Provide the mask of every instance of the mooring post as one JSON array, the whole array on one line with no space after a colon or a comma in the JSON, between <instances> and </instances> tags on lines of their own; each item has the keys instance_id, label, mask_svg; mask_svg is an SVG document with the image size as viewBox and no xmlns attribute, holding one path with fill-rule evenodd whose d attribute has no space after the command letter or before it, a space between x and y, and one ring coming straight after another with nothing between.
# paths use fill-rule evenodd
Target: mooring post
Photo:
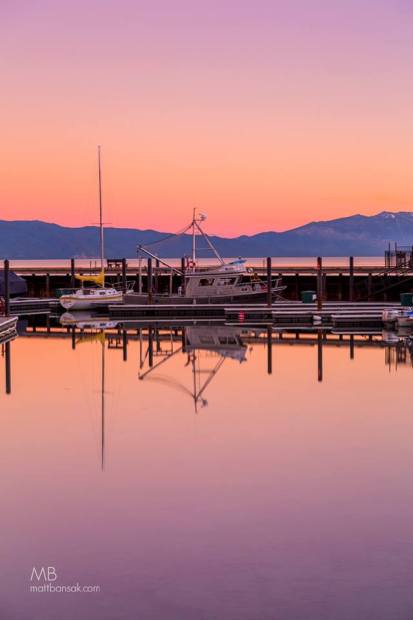
<instances>
[{"instance_id":1,"label":"mooring post","mask_svg":"<svg viewBox=\"0 0 413 620\"><path fill-rule=\"evenodd\" d=\"M268 324L267 331L267 372L269 375L272 374L272 326Z\"/></svg>"},{"instance_id":2,"label":"mooring post","mask_svg":"<svg viewBox=\"0 0 413 620\"><path fill-rule=\"evenodd\" d=\"M152 285L152 258L149 257L147 260L147 285L148 303L151 304L152 302L152 294L153 290Z\"/></svg>"},{"instance_id":3,"label":"mooring post","mask_svg":"<svg viewBox=\"0 0 413 620\"><path fill-rule=\"evenodd\" d=\"M171 268L169 275L169 294L171 297L173 290L173 272Z\"/></svg>"},{"instance_id":4,"label":"mooring post","mask_svg":"<svg viewBox=\"0 0 413 620\"><path fill-rule=\"evenodd\" d=\"M12 343L8 342L5 345L5 376L6 390L6 394L10 394L11 392L11 344Z\"/></svg>"},{"instance_id":5,"label":"mooring post","mask_svg":"<svg viewBox=\"0 0 413 620\"><path fill-rule=\"evenodd\" d=\"M295 273L295 289L294 298L298 300L300 296L299 291L299 273Z\"/></svg>"},{"instance_id":6,"label":"mooring post","mask_svg":"<svg viewBox=\"0 0 413 620\"><path fill-rule=\"evenodd\" d=\"M9 275L9 261L7 258L4 262L4 312L5 316L9 316L10 312L10 298Z\"/></svg>"},{"instance_id":7,"label":"mooring post","mask_svg":"<svg viewBox=\"0 0 413 620\"><path fill-rule=\"evenodd\" d=\"M351 303L354 299L354 257L350 255L349 260L349 300Z\"/></svg>"},{"instance_id":8,"label":"mooring post","mask_svg":"<svg viewBox=\"0 0 413 620\"><path fill-rule=\"evenodd\" d=\"M325 272L323 272L322 277L322 285L323 301L327 301L327 273Z\"/></svg>"},{"instance_id":9,"label":"mooring post","mask_svg":"<svg viewBox=\"0 0 413 620\"><path fill-rule=\"evenodd\" d=\"M155 264L155 271L154 286L154 290L155 294L158 294L159 292L159 272L160 264L158 259L156 259Z\"/></svg>"},{"instance_id":10,"label":"mooring post","mask_svg":"<svg viewBox=\"0 0 413 620\"><path fill-rule=\"evenodd\" d=\"M318 332L317 337L318 369L318 381L322 383L323 377L323 333L321 329L319 329Z\"/></svg>"},{"instance_id":11,"label":"mooring post","mask_svg":"<svg viewBox=\"0 0 413 620\"><path fill-rule=\"evenodd\" d=\"M50 297L50 273L46 273L46 297Z\"/></svg>"},{"instance_id":12,"label":"mooring post","mask_svg":"<svg viewBox=\"0 0 413 620\"><path fill-rule=\"evenodd\" d=\"M322 297L323 293L322 288L322 258L318 256L317 261L317 310L320 311L322 310L322 301L323 301Z\"/></svg>"},{"instance_id":13,"label":"mooring post","mask_svg":"<svg viewBox=\"0 0 413 620\"><path fill-rule=\"evenodd\" d=\"M368 277L368 290L367 297L368 301L371 301L372 295L372 274L373 273L369 272Z\"/></svg>"},{"instance_id":14,"label":"mooring post","mask_svg":"<svg viewBox=\"0 0 413 620\"><path fill-rule=\"evenodd\" d=\"M75 259L73 258L71 258L71 288L74 288L75 286Z\"/></svg>"},{"instance_id":15,"label":"mooring post","mask_svg":"<svg viewBox=\"0 0 413 620\"><path fill-rule=\"evenodd\" d=\"M142 292L142 258L143 257L139 256L139 260L138 279L138 291L140 295Z\"/></svg>"},{"instance_id":16,"label":"mooring post","mask_svg":"<svg viewBox=\"0 0 413 620\"><path fill-rule=\"evenodd\" d=\"M181 287L182 295L185 295L185 278L186 264L185 257L182 257L181 260L181 273L182 271Z\"/></svg>"},{"instance_id":17,"label":"mooring post","mask_svg":"<svg viewBox=\"0 0 413 620\"><path fill-rule=\"evenodd\" d=\"M126 258L122 258L122 289L124 293L126 293L127 287L127 265Z\"/></svg>"},{"instance_id":18,"label":"mooring post","mask_svg":"<svg viewBox=\"0 0 413 620\"><path fill-rule=\"evenodd\" d=\"M272 262L271 257L267 257L267 306L270 307L272 306Z\"/></svg>"}]
</instances>

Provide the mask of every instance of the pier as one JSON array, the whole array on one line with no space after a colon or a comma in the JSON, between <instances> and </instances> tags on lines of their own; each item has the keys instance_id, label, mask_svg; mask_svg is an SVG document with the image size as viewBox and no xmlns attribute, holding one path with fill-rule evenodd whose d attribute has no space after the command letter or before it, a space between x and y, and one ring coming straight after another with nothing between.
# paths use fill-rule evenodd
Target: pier
<instances>
[{"instance_id":1,"label":"pier","mask_svg":"<svg viewBox=\"0 0 413 620\"><path fill-rule=\"evenodd\" d=\"M413 286L413 267L411 263L379 265L357 265L353 257L348 257L343 265L325 265L321 257L312 265L285 265L278 263L276 257L271 260L271 276L281 277L286 287L284 297L289 300L299 300L303 291L312 290L321 290L324 301L398 301L400 293L409 292ZM76 286L75 274L95 273L97 268L93 265L87 268L78 266L76 259L67 260L67 266L42 266L30 265L9 267L17 274L27 281L29 297L54 297L60 289ZM135 292L148 292L148 265L143 261L140 271L136 264L129 264L127 259L107 260L106 278L109 285L116 285L126 288L126 281L133 283ZM152 293L175 294L181 284L181 276L174 271L155 261L149 267L152 284ZM249 265L254 272L262 276L267 274L266 259L262 259L259 266L253 264Z\"/></svg>"}]
</instances>

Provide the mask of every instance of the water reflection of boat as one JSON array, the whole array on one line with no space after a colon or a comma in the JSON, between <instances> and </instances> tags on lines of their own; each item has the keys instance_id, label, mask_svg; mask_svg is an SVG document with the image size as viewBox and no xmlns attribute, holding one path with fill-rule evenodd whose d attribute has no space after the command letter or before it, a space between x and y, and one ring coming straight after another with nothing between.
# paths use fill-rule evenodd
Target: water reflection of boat
<instances>
[{"instance_id":1,"label":"water reflection of boat","mask_svg":"<svg viewBox=\"0 0 413 620\"><path fill-rule=\"evenodd\" d=\"M175 350L173 340L170 341L169 351L162 350L162 345L153 336L153 331L150 327L148 334L148 349L145 355L141 355L141 370L148 358L149 369L139 373L139 380L150 379L165 383L187 393L193 399L195 411L198 412L198 405L204 407L209 403L204 397L205 391L220 370L225 360L229 358L241 362L246 361L247 346L242 342L240 330L232 326L191 326L184 330L183 344ZM189 389L176 379L154 374L161 366L181 352L186 354L186 360L185 367L190 367L192 371L192 389ZM161 358L156 364L152 361L157 357ZM213 360L213 364L207 367L207 362Z\"/></svg>"},{"instance_id":2,"label":"water reflection of boat","mask_svg":"<svg viewBox=\"0 0 413 620\"><path fill-rule=\"evenodd\" d=\"M60 324L63 326L74 326L80 329L98 329L96 330L112 329L117 327L118 323L117 321L112 321L104 317L94 316L89 312L78 311L73 313L67 312L63 313L60 317Z\"/></svg>"},{"instance_id":3,"label":"water reflection of boat","mask_svg":"<svg viewBox=\"0 0 413 620\"><path fill-rule=\"evenodd\" d=\"M227 326L218 326L214 327L206 326L193 326L186 328L185 332L186 342L186 351L205 350L214 352L225 358L229 357L241 362L246 361L246 354L247 348L241 339L240 330L235 327Z\"/></svg>"},{"instance_id":4,"label":"water reflection of boat","mask_svg":"<svg viewBox=\"0 0 413 620\"><path fill-rule=\"evenodd\" d=\"M385 325L394 325L396 324L398 328L403 327L413 327L413 308L409 307L404 307L402 308L392 308L384 310L382 316L383 321Z\"/></svg>"}]
</instances>

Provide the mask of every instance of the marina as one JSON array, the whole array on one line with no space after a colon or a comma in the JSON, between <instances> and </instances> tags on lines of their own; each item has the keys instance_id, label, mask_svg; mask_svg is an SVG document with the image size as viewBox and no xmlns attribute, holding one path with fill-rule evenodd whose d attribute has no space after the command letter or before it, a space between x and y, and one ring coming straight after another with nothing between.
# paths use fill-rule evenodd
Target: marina
<instances>
[{"instance_id":1,"label":"marina","mask_svg":"<svg viewBox=\"0 0 413 620\"><path fill-rule=\"evenodd\" d=\"M413 285L413 269L409 267L405 268L385 267L381 264L357 264L357 260L350 257L337 266L326 264L326 259L322 261L322 274L325 299L333 301L366 300L397 301L400 293L410 291ZM26 281L29 297L51 297L57 290L75 288L75 274L87 275L96 273L95 263L90 267L76 267L77 262L84 265L85 261L73 259L66 261L66 265L54 266L52 260L49 267L32 264L27 260L24 265L12 266L13 271ZM272 257L271 276L281 278L286 288L282 295L291 300L298 300L302 290L316 290L319 271L316 258L304 265L279 263L276 257ZM136 260L125 259L107 260L105 276L109 284L126 289L128 281L133 283L135 292L147 293L148 267L146 262L141 267L140 272ZM157 266L155 260L152 266L153 292L177 293L178 288L181 284L181 277L163 265ZM262 261L247 262L247 266L263 278L267 276L267 268ZM177 269L181 261L176 261Z\"/></svg>"}]
</instances>

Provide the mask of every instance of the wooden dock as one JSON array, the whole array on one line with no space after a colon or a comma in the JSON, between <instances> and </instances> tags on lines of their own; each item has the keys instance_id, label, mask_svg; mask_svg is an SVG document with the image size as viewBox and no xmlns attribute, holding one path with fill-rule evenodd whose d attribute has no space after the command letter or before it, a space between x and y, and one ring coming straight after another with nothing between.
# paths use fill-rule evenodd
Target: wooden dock
<instances>
[{"instance_id":1,"label":"wooden dock","mask_svg":"<svg viewBox=\"0 0 413 620\"><path fill-rule=\"evenodd\" d=\"M394 303L384 302L377 303L337 302L328 302L323 304L320 310L315 303L307 304L300 302L290 302L286 301L276 303L271 306L263 305L236 305L226 306L222 304L175 304L113 305L109 307L109 318L120 323L167 324L175 323L205 321L231 325L243 325L247 326L265 324L281 329L306 328L350 329L363 328L380 329L384 327L382 316L384 310L398 307Z\"/></svg>"},{"instance_id":2,"label":"wooden dock","mask_svg":"<svg viewBox=\"0 0 413 620\"><path fill-rule=\"evenodd\" d=\"M57 310L59 306L58 298L23 298L14 298L10 299L10 313L17 316L39 314L43 314L52 310Z\"/></svg>"}]
</instances>

